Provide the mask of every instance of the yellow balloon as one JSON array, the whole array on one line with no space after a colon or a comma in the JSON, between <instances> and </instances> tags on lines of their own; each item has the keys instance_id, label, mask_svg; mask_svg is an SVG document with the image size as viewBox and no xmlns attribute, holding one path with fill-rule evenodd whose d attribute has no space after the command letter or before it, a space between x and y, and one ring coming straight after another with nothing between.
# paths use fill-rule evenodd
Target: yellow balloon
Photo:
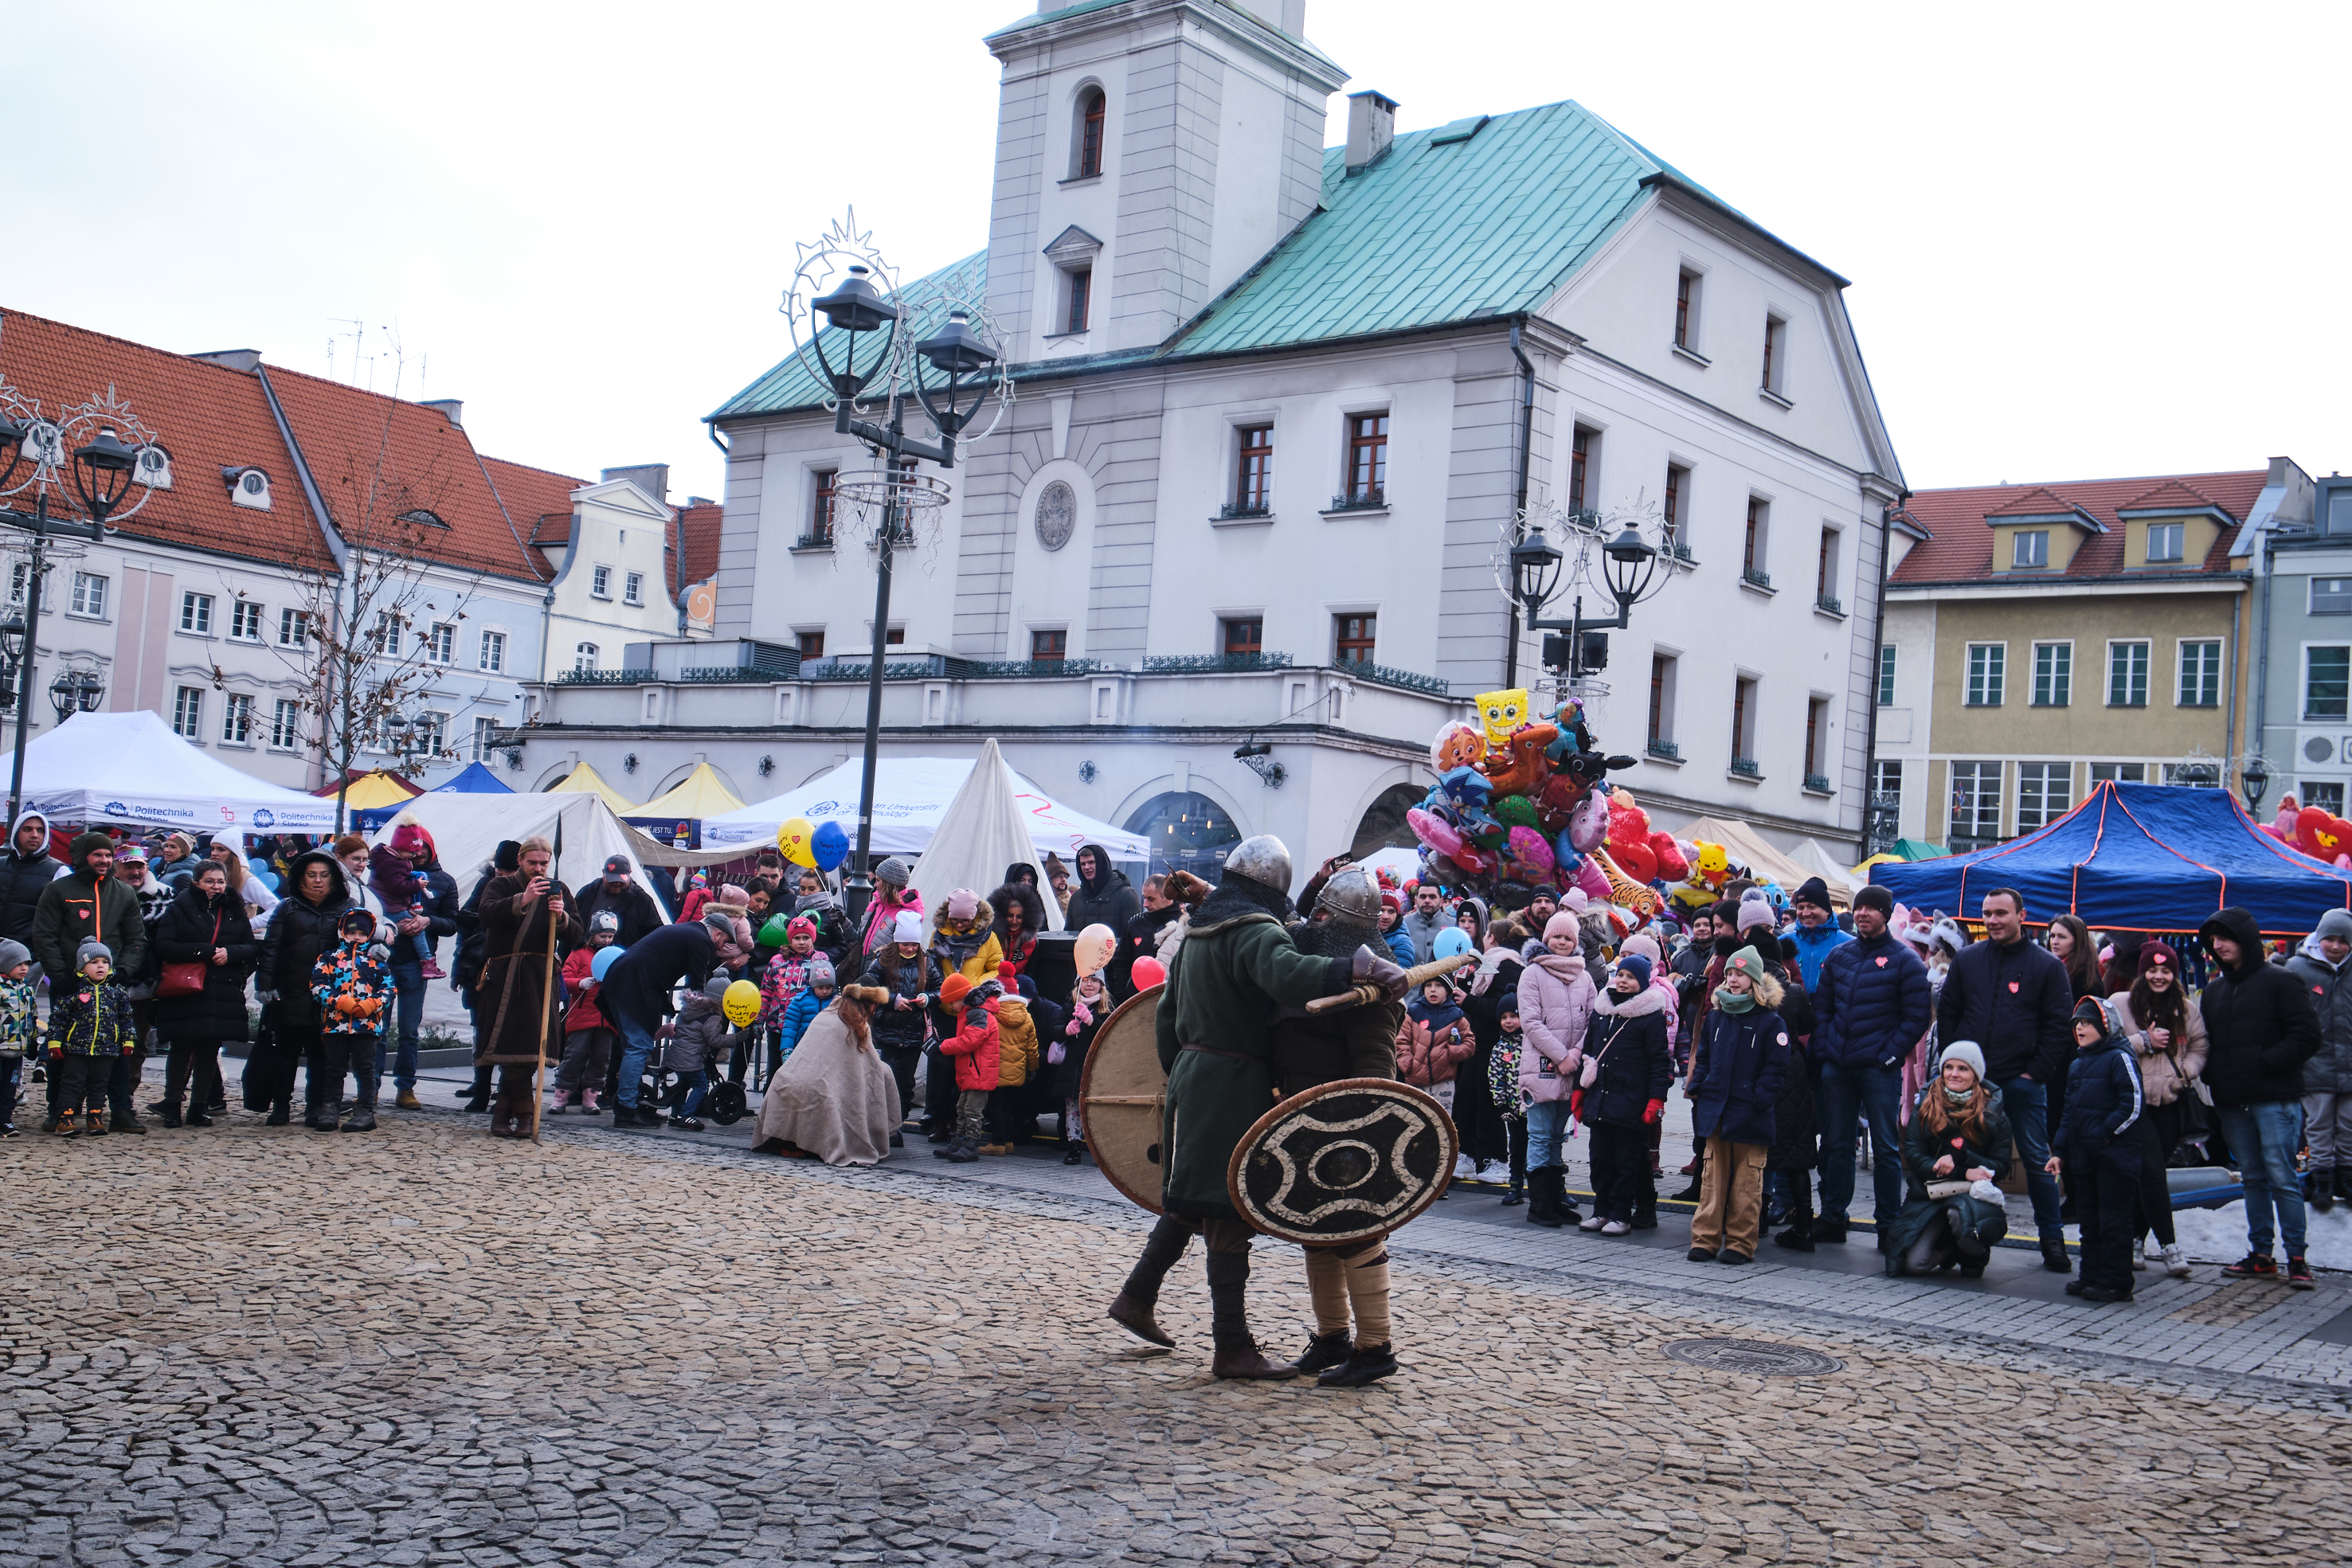
<instances>
[{"instance_id":1,"label":"yellow balloon","mask_svg":"<svg viewBox=\"0 0 2352 1568\"><path fill-rule=\"evenodd\" d=\"M797 817L783 822L778 830L777 841L779 849L788 862L803 867L814 867L815 863L812 846L814 826L807 818Z\"/></svg>"},{"instance_id":2,"label":"yellow balloon","mask_svg":"<svg viewBox=\"0 0 2352 1568\"><path fill-rule=\"evenodd\" d=\"M727 988L721 1001L722 1010L729 1021L738 1027L747 1027L757 1017L761 1002L759 988L749 979L737 979Z\"/></svg>"}]
</instances>

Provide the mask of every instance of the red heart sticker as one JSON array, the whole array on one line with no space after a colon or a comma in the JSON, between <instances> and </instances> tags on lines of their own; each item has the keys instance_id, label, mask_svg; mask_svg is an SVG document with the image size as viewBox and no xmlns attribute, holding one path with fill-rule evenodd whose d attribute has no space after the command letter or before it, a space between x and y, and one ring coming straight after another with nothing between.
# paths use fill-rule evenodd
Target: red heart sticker
<instances>
[{"instance_id":1,"label":"red heart sticker","mask_svg":"<svg viewBox=\"0 0 2352 1568\"><path fill-rule=\"evenodd\" d=\"M1886 956L1882 956L1875 958L1874 962L1877 967L1885 967L1888 961Z\"/></svg>"},{"instance_id":2,"label":"red heart sticker","mask_svg":"<svg viewBox=\"0 0 2352 1568\"><path fill-rule=\"evenodd\" d=\"M2013 980L2008 983L2008 989L2013 994L2020 992L2020 982Z\"/></svg>"}]
</instances>

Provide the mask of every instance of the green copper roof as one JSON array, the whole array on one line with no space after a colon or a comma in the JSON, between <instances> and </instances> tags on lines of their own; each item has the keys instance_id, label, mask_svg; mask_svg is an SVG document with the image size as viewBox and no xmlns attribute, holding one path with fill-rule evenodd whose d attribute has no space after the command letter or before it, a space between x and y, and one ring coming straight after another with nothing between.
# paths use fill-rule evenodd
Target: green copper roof
<instances>
[{"instance_id":1,"label":"green copper roof","mask_svg":"<svg viewBox=\"0 0 2352 1568\"><path fill-rule=\"evenodd\" d=\"M1644 181L1664 175L1746 223L1747 219L1580 105L1564 102L1398 136L1385 156L1352 179L1346 174L1344 148L1326 149L1321 207L1223 296L1157 349L1023 367L1016 373L1057 375L1097 364L1276 350L1535 311L1627 220L1643 198ZM787 360L731 399L712 418L738 417L805 407L819 402L823 387L812 372ZM965 258L905 290L911 298L938 298L930 284L942 281L965 298L983 296L985 252ZM919 335L934 329L945 313L937 307L912 323Z\"/></svg>"}]
</instances>

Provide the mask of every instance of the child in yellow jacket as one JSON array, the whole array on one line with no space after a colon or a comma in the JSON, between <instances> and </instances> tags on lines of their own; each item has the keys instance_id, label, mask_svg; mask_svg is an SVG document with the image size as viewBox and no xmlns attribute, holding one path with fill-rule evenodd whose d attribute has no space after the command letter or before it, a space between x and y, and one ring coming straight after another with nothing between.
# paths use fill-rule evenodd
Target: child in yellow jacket
<instances>
[{"instance_id":1,"label":"child in yellow jacket","mask_svg":"<svg viewBox=\"0 0 2352 1568\"><path fill-rule=\"evenodd\" d=\"M998 1087L991 1093L987 1112L991 1141L979 1151L985 1155L1011 1155L1026 1099L1025 1086L1041 1059L1036 1026L1015 977L1000 969L997 983L1003 988L996 1010L1000 1041Z\"/></svg>"}]
</instances>

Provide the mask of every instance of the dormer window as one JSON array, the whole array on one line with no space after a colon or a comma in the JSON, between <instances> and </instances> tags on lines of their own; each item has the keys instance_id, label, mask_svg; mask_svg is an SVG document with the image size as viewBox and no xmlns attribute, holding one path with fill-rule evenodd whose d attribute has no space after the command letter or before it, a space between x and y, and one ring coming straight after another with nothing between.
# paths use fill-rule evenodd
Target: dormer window
<instances>
[{"instance_id":1,"label":"dormer window","mask_svg":"<svg viewBox=\"0 0 2352 1568\"><path fill-rule=\"evenodd\" d=\"M1100 88L1090 88L1080 95L1073 178L1084 179L1097 176L1102 172L1102 163L1107 101L1106 93Z\"/></svg>"},{"instance_id":2,"label":"dormer window","mask_svg":"<svg viewBox=\"0 0 2352 1568\"><path fill-rule=\"evenodd\" d=\"M436 513L426 508L415 508L398 515L398 521L415 526L446 528L449 525Z\"/></svg>"},{"instance_id":3,"label":"dormer window","mask_svg":"<svg viewBox=\"0 0 2352 1568\"><path fill-rule=\"evenodd\" d=\"M2148 525L2147 559L2149 564L2178 564L2183 560L2185 527L2181 522L2154 524Z\"/></svg>"},{"instance_id":4,"label":"dormer window","mask_svg":"<svg viewBox=\"0 0 2352 1568\"><path fill-rule=\"evenodd\" d=\"M160 446L150 444L139 450L133 481L155 490L170 491L172 487L171 460L168 453Z\"/></svg>"},{"instance_id":5,"label":"dormer window","mask_svg":"<svg viewBox=\"0 0 2352 1568\"><path fill-rule=\"evenodd\" d=\"M2049 535L2047 530L2019 530L2013 537L2011 569L2046 568L2049 563Z\"/></svg>"},{"instance_id":6,"label":"dormer window","mask_svg":"<svg viewBox=\"0 0 2352 1568\"><path fill-rule=\"evenodd\" d=\"M267 511L271 509L269 480L266 473L257 467L225 468L223 476L229 487L232 503L236 507Z\"/></svg>"}]
</instances>

